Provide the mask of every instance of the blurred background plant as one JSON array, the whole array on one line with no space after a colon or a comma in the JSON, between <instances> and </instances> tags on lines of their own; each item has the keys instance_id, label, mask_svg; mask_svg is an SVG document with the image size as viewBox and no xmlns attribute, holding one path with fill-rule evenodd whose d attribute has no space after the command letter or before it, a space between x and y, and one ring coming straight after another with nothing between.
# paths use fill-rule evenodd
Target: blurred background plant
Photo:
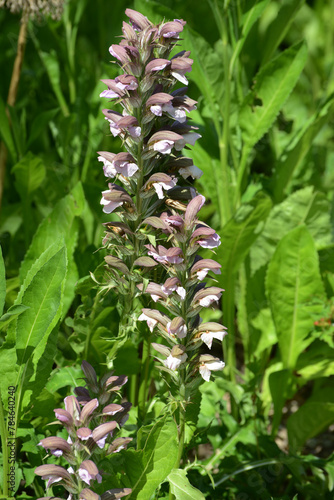
<instances>
[{"instance_id":1,"label":"blurred background plant","mask_svg":"<svg viewBox=\"0 0 334 500\"><path fill-rule=\"evenodd\" d=\"M113 293L97 295L89 273L104 278L100 248L104 223L111 217L101 214L99 199L106 180L96 159L96 150L121 151L121 140L108 137L99 94L106 87L98 80L118 76L117 68L110 65L108 47L115 42L126 7L137 9L154 22L181 17L187 21L182 43L194 60L188 95L199 102L192 118L203 138L189 153L204 174L195 186L210 202L202 210L204 220L218 231L222 241L215 257L223 267L217 285L227 290L221 307L204 320L221 321L228 329L225 371L217 374L215 384L202 384L186 427L188 462L184 463L189 480L206 498L251 499L332 498L334 484L333 447L334 399L333 324L334 264L333 226L334 158L333 128L334 56L334 5L332 1L274 0L209 0L195 3L189 0L149 1L69 0L60 19L40 15L27 21L25 51L16 100L7 100L21 31L20 15L0 8L0 138L8 153L1 210L0 235L7 280L1 296L5 311L1 320L0 379L2 398L1 412L6 412L9 375L13 371L21 386L17 399L17 432L16 499L28 499L42 494L42 482L32 474L43 455L35 446L47 434L46 425L53 417L52 408L59 407L70 386L78 385L81 360L86 358L100 375L112 358L115 373L135 377L140 368L140 348L129 339L118 349L117 336L119 318ZM165 429L175 432L173 420L152 424L164 407L155 397L137 442L138 451L126 450L133 464L145 463L149 449L162 446ZM150 365L151 395L163 393L166 388ZM126 428L130 438L136 435L136 408L132 408ZM29 324L33 333L27 344L17 342ZM40 311L37 290L46 299L49 316ZM168 480L177 499L179 478L174 474ZM163 484L155 497L167 495L168 486ZM37 333L34 319L39 313L43 320ZM42 288L52 279L53 289Z\"/></svg>"}]
</instances>

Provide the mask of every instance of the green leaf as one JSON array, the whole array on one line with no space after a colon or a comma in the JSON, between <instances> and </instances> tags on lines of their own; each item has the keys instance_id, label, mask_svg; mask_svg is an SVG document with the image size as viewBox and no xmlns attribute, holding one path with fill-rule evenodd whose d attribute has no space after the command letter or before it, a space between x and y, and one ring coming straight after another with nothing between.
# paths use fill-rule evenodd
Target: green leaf
<instances>
[{"instance_id":1,"label":"green leaf","mask_svg":"<svg viewBox=\"0 0 334 500\"><path fill-rule=\"evenodd\" d=\"M238 210L234 216L224 227L219 233L223 244L218 247L217 252L217 260L222 266L222 274L219 278L219 282L223 284L226 280L226 275L235 273L247 255L252 245L259 235L264 225L264 222L270 211L271 205L271 201L268 196L260 192L249 202L242 205Z\"/></svg>"},{"instance_id":2,"label":"green leaf","mask_svg":"<svg viewBox=\"0 0 334 500\"><path fill-rule=\"evenodd\" d=\"M269 261L275 250L279 242L287 233L298 225L305 224L313 237L315 241L316 247L318 249L328 246L331 242L330 204L325 195L319 192L314 192L312 185L295 192L279 205L273 207L266 222L264 229L257 240L251 248L251 264L252 274Z\"/></svg>"},{"instance_id":3,"label":"green leaf","mask_svg":"<svg viewBox=\"0 0 334 500\"><path fill-rule=\"evenodd\" d=\"M4 102L0 96L0 135L6 146L11 156L13 161L15 162L17 158L17 154L12 134L8 117L6 111L6 107Z\"/></svg>"},{"instance_id":4,"label":"green leaf","mask_svg":"<svg viewBox=\"0 0 334 500\"><path fill-rule=\"evenodd\" d=\"M178 453L177 438L177 427L172 417L168 415L155 423L150 432L143 450L137 451L130 449L126 451L123 455L125 459L125 469L127 478L131 484L132 492L128 499L145 500L149 499L159 485L164 482L176 463Z\"/></svg>"},{"instance_id":5,"label":"green leaf","mask_svg":"<svg viewBox=\"0 0 334 500\"><path fill-rule=\"evenodd\" d=\"M28 309L28 307L21 304L17 304L19 305L14 305L10 308L8 310L2 317L1 315L0 321L1 325L0 326L0 330L1 330L5 327L14 319Z\"/></svg>"},{"instance_id":6,"label":"green leaf","mask_svg":"<svg viewBox=\"0 0 334 500\"><path fill-rule=\"evenodd\" d=\"M255 317L250 319L252 326L257 330L262 333L256 338L253 338L256 337L253 332L250 340L250 352L253 354L255 358L260 356L263 351L277 342L277 338L275 329L272 318L270 308L262 308L259 312Z\"/></svg>"},{"instance_id":7,"label":"green leaf","mask_svg":"<svg viewBox=\"0 0 334 500\"><path fill-rule=\"evenodd\" d=\"M61 288L66 272L66 249L63 247L38 271L25 291L22 297L22 304L29 308L20 315L17 320L16 331L16 343L18 358L18 364L24 365L34 350L44 337L46 332L50 332L53 327L59 319L61 292Z\"/></svg>"},{"instance_id":8,"label":"green leaf","mask_svg":"<svg viewBox=\"0 0 334 500\"><path fill-rule=\"evenodd\" d=\"M52 87L64 115L65 116L69 116L69 110L63 93L61 87L61 70L58 56L55 50L51 50L48 52L43 52L38 47L38 52L41 59L44 65L50 81Z\"/></svg>"},{"instance_id":9,"label":"green leaf","mask_svg":"<svg viewBox=\"0 0 334 500\"><path fill-rule=\"evenodd\" d=\"M271 396L273 402L274 408L274 415L272 425L272 432L274 436L281 421L282 411L284 406L287 399L293 396L291 370L286 369L275 371L269 374L269 378L268 379Z\"/></svg>"},{"instance_id":10,"label":"green leaf","mask_svg":"<svg viewBox=\"0 0 334 500\"><path fill-rule=\"evenodd\" d=\"M51 213L42 221L35 234L32 242L26 254L20 269L20 279L22 284L26 280L30 267L35 272L34 268L39 257L45 250L50 249L53 243L60 248L64 241L66 245L68 262L68 269L64 291L63 316L64 317L73 300L75 293L74 286L78 278L78 272L73 256L78 237L78 221L76 218L82 214L85 204L85 198L81 183L78 183L69 194L59 201Z\"/></svg>"},{"instance_id":11,"label":"green leaf","mask_svg":"<svg viewBox=\"0 0 334 500\"><path fill-rule=\"evenodd\" d=\"M45 177L46 173L44 164L40 158L34 155L30 151L11 169L15 176L16 182L15 181L16 188L22 200L24 200L32 194L42 183Z\"/></svg>"},{"instance_id":12,"label":"green leaf","mask_svg":"<svg viewBox=\"0 0 334 500\"><path fill-rule=\"evenodd\" d=\"M286 149L277 162L275 168L275 173L272 180L272 184L274 187L274 197L276 201L282 201L284 193L293 176L294 171L296 171L303 161L310 149L313 143L315 138L324 125L324 124L328 122L334 103L334 98L332 95L326 102L307 122L304 126L301 131L298 131L295 137L293 137Z\"/></svg>"},{"instance_id":13,"label":"green leaf","mask_svg":"<svg viewBox=\"0 0 334 500\"><path fill-rule=\"evenodd\" d=\"M334 396L332 387L326 387L316 391L295 413L294 413L288 418L287 425L290 449L295 452L303 446L307 440L317 435L334 422Z\"/></svg>"},{"instance_id":14,"label":"green leaf","mask_svg":"<svg viewBox=\"0 0 334 500\"><path fill-rule=\"evenodd\" d=\"M302 42L291 47L283 52L276 58L264 66L254 78L254 85L249 93L246 97L240 111L239 120L243 135L244 147L243 156L246 157L251 148L258 142L269 129L283 105L289 96L295 85L305 64L307 55L307 49L305 44Z\"/></svg>"},{"instance_id":15,"label":"green leaf","mask_svg":"<svg viewBox=\"0 0 334 500\"><path fill-rule=\"evenodd\" d=\"M3 258L2 254L2 250L0 246L0 315L2 315L5 303L6 291L6 282L5 267Z\"/></svg>"},{"instance_id":16,"label":"green leaf","mask_svg":"<svg viewBox=\"0 0 334 500\"><path fill-rule=\"evenodd\" d=\"M45 111L36 116L32 123L29 137L27 145L28 148L45 130L48 130L48 126L51 120L55 117L59 110L59 108Z\"/></svg>"},{"instance_id":17,"label":"green leaf","mask_svg":"<svg viewBox=\"0 0 334 500\"><path fill-rule=\"evenodd\" d=\"M270 59L285 37L296 15L301 7L305 2L305 0L289 0L289 1L279 5L277 9L278 11L272 23L268 27L263 44L264 46L263 62L266 63Z\"/></svg>"},{"instance_id":18,"label":"green leaf","mask_svg":"<svg viewBox=\"0 0 334 500\"><path fill-rule=\"evenodd\" d=\"M175 16L175 12L170 8L164 5L159 2L152 0L134 0L134 8L138 11L144 15L148 17L149 21L159 24L165 16L166 20L173 19Z\"/></svg>"},{"instance_id":19,"label":"green leaf","mask_svg":"<svg viewBox=\"0 0 334 500\"><path fill-rule=\"evenodd\" d=\"M49 335L59 319L61 312L61 300L63 284L66 273L66 249L63 247L55 253L45 251L37 261L35 275L22 286L22 290L19 294L15 306L23 305L27 309L10 323L6 339L0 350L0 384L5 407L7 403L6 388L10 385L17 386L17 404L20 405L27 384L36 374L38 362L44 353ZM43 362L51 359L50 372L55 349L55 345L51 354ZM41 376L39 381L47 382ZM46 254L49 258L45 261ZM39 266L39 262L44 263Z\"/></svg>"},{"instance_id":20,"label":"green leaf","mask_svg":"<svg viewBox=\"0 0 334 500\"><path fill-rule=\"evenodd\" d=\"M204 500L205 498L203 494L196 488L191 485L188 480L186 471L182 469L174 469L168 476L168 480L170 485L170 489L171 493L175 496L176 500Z\"/></svg>"},{"instance_id":21,"label":"green leaf","mask_svg":"<svg viewBox=\"0 0 334 500\"><path fill-rule=\"evenodd\" d=\"M334 349L325 342L323 338L323 334L321 334L320 340L315 340L312 345L312 349L307 350L299 356L296 368L297 376L307 381L322 377L329 377L334 374Z\"/></svg>"},{"instance_id":22,"label":"green leaf","mask_svg":"<svg viewBox=\"0 0 334 500\"><path fill-rule=\"evenodd\" d=\"M324 291L319 270L318 256L312 237L305 226L300 226L291 231L281 240L269 265L266 280L266 289L274 321L284 368L294 369L298 357L309 344L311 340L308 336L313 326L314 318L322 309L322 302L324 298Z\"/></svg>"},{"instance_id":23,"label":"green leaf","mask_svg":"<svg viewBox=\"0 0 334 500\"><path fill-rule=\"evenodd\" d=\"M220 100L223 88L222 82L223 80L223 66L222 57L209 44L200 34L188 27L182 33L183 42L182 47L186 50L191 50L191 57L194 61L190 78L195 82L210 108L211 112L215 115L216 121L219 119L219 114L216 109L216 103Z\"/></svg>"},{"instance_id":24,"label":"green leaf","mask_svg":"<svg viewBox=\"0 0 334 500\"><path fill-rule=\"evenodd\" d=\"M230 74L232 73L235 62L241 51L245 42L249 32L254 24L261 15L268 4L270 0L254 0L256 1L246 2L243 8L243 12L241 22L242 27L240 36L237 42L232 55L230 65Z\"/></svg>"},{"instance_id":25,"label":"green leaf","mask_svg":"<svg viewBox=\"0 0 334 500\"><path fill-rule=\"evenodd\" d=\"M189 155L193 160L195 165L203 171L203 175L201 178L201 185L204 187L206 196L209 196L213 204L218 208L222 200L222 185L220 162L211 155L197 143L196 147L189 151Z\"/></svg>"},{"instance_id":26,"label":"green leaf","mask_svg":"<svg viewBox=\"0 0 334 500\"><path fill-rule=\"evenodd\" d=\"M81 384L80 379L83 375L81 369L78 367L70 366L66 366L59 368L55 369L51 374L50 378L45 387L49 392L54 393L61 388L66 387L75 387Z\"/></svg>"}]
</instances>

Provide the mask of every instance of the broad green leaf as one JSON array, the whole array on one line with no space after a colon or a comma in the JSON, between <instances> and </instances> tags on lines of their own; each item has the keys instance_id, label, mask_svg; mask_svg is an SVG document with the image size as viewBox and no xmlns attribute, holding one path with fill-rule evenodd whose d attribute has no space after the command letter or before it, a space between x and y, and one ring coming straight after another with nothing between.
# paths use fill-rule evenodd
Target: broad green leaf
<instances>
[{"instance_id":1,"label":"broad green leaf","mask_svg":"<svg viewBox=\"0 0 334 500\"><path fill-rule=\"evenodd\" d=\"M293 89L305 64L307 55L306 45L301 42L289 48L283 52L276 58L261 68L259 72L254 79L254 85L249 93L246 97L240 111L239 122L243 132L244 149L243 154L244 158L248 155L248 151L258 142L269 129L274 121L277 115Z\"/></svg>"},{"instance_id":2,"label":"broad green leaf","mask_svg":"<svg viewBox=\"0 0 334 500\"><path fill-rule=\"evenodd\" d=\"M74 286L78 278L78 272L73 255L77 243L78 233L78 222L77 217L82 214L85 204L85 198L81 183L78 183L68 195L59 201L51 213L42 221L35 234L32 242L26 254L20 269L20 279L22 284L26 280L30 268L32 268L32 272L30 276L35 272L36 261L43 252L48 249L51 251L50 247L53 243L60 248L64 240L67 248L68 267L64 295L63 312L62 310L63 318L72 302L75 293Z\"/></svg>"},{"instance_id":3,"label":"broad green leaf","mask_svg":"<svg viewBox=\"0 0 334 500\"><path fill-rule=\"evenodd\" d=\"M18 363L21 365L25 364L32 354L34 350L46 335L58 321L60 304L62 283L65 277L66 271L66 253L65 248L62 248L38 271L25 291L22 297L22 304L30 308L20 315L17 320L16 331L16 344L18 356Z\"/></svg>"},{"instance_id":4,"label":"broad green leaf","mask_svg":"<svg viewBox=\"0 0 334 500\"><path fill-rule=\"evenodd\" d=\"M127 478L131 484L132 492L128 499L145 500L149 499L159 485L164 482L176 463L178 453L177 440L177 427L172 417L168 415L155 423L150 432L143 450L137 451L130 449L126 451L123 455L125 459L125 469Z\"/></svg>"},{"instance_id":5,"label":"broad green leaf","mask_svg":"<svg viewBox=\"0 0 334 500\"><path fill-rule=\"evenodd\" d=\"M231 275L236 272L248 253L251 246L260 234L271 207L271 201L269 197L263 193L258 193L251 201L241 206L233 217L224 227L219 233L222 243L217 250L217 260L222 266L222 274L218 277L221 284L224 284L227 274Z\"/></svg>"},{"instance_id":6,"label":"broad green leaf","mask_svg":"<svg viewBox=\"0 0 334 500\"><path fill-rule=\"evenodd\" d=\"M42 222L38 228L31 244L26 254L20 269L20 275L21 283L23 282L31 266L40 255L54 243L64 238L67 248L68 253L73 252L73 248L77 237L76 231L73 227L74 220L76 216L80 216L84 207L85 201L84 194L81 183L78 183L70 193L58 202L53 210Z\"/></svg>"},{"instance_id":7,"label":"broad green leaf","mask_svg":"<svg viewBox=\"0 0 334 500\"><path fill-rule=\"evenodd\" d=\"M272 23L268 27L263 44L264 46L263 63L268 62L286 35L296 15L306 0L288 0L290 1L278 5L278 11Z\"/></svg>"},{"instance_id":8,"label":"broad green leaf","mask_svg":"<svg viewBox=\"0 0 334 500\"><path fill-rule=\"evenodd\" d=\"M242 27L240 36L237 42L232 55L230 65L230 74L232 73L235 62L241 51L243 47L249 32L252 27L257 20L261 15L269 2L269 0L257 0L245 2L243 8L243 12L241 22Z\"/></svg>"},{"instance_id":9,"label":"broad green leaf","mask_svg":"<svg viewBox=\"0 0 334 500\"><path fill-rule=\"evenodd\" d=\"M2 254L2 250L0 246L0 315L2 315L4 307L6 294L6 284L5 267L3 258Z\"/></svg>"},{"instance_id":10,"label":"broad green leaf","mask_svg":"<svg viewBox=\"0 0 334 500\"><path fill-rule=\"evenodd\" d=\"M174 495L176 500L205 500L204 495L196 488L191 485L187 477L187 472L182 469L175 469L168 475L168 479L170 486L170 492Z\"/></svg>"},{"instance_id":11,"label":"broad green leaf","mask_svg":"<svg viewBox=\"0 0 334 500\"><path fill-rule=\"evenodd\" d=\"M331 242L331 235L330 206L329 202L324 194L319 192L314 192L313 186L309 186L290 195L285 201L278 205L273 207L266 222L264 229L257 240L251 248L251 268L253 273L266 264L274 253L278 243L287 233L298 225L305 224L313 237L317 248L318 249L328 246Z\"/></svg>"},{"instance_id":12,"label":"broad green leaf","mask_svg":"<svg viewBox=\"0 0 334 500\"><path fill-rule=\"evenodd\" d=\"M42 354L49 335L58 321L61 311L61 299L63 284L66 273L66 253L64 247L54 253L44 252L37 263L35 275L21 287L23 291L18 295L15 307L23 306L27 308L16 318L10 324L4 344L0 347L0 383L2 395L5 406L7 405L6 387L10 385L17 386L17 402L19 405L24 394L25 386L29 381L25 377L31 378L34 374L31 368L31 363L35 364L35 369ZM50 258L45 261L45 254ZM55 355L53 348L52 360ZM39 261L44 264L39 265ZM52 366L51 362L50 371Z\"/></svg>"},{"instance_id":13,"label":"broad green leaf","mask_svg":"<svg viewBox=\"0 0 334 500\"><path fill-rule=\"evenodd\" d=\"M14 141L10 127L9 120L6 111L6 107L4 102L0 96L0 135L6 146L14 162L16 161L17 155L15 146Z\"/></svg>"},{"instance_id":14,"label":"broad green leaf","mask_svg":"<svg viewBox=\"0 0 334 500\"><path fill-rule=\"evenodd\" d=\"M57 349L58 327L51 328L57 322L54 320L50 328L44 332L45 334L40 342L34 350L25 368L24 376L22 379L22 389L21 412L32 405L36 407L33 414L42 415L42 409L39 410L42 392L49 393L45 389L46 382L48 381L54 362L55 353ZM52 400L51 404L46 403L46 407L45 411L48 415L48 419L52 421L53 417L54 393L46 399ZM58 312L58 319L61 312L61 305Z\"/></svg>"},{"instance_id":15,"label":"broad green leaf","mask_svg":"<svg viewBox=\"0 0 334 500\"><path fill-rule=\"evenodd\" d=\"M334 395L332 387L326 387L316 391L295 413L294 413L289 417L287 425L290 449L291 449L295 452L302 447L307 440L317 435L334 422Z\"/></svg>"},{"instance_id":16,"label":"broad green leaf","mask_svg":"<svg viewBox=\"0 0 334 500\"><path fill-rule=\"evenodd\" d=\"M308 336L313 326L314 318L322 309L322 303L324 299L324 291L319 270L318 257L313 239L306 227L302 225L289 232L280 242L269 264L266 280L266 288L270 306L274 321L284 368L294 369L298 357L309 344L311 340Z\"/></svg>"},{"instance_id":17,"label":"broad green leaf","mask_svg":"<svg viewBox=\"0 0 334 500\"><path fill-rule=\"evenodd\" d=\"M29 152L11 169L15 176L16 182L15 181L16 188L22 200L25 200L25 198L30 196L42 183L45 177L46 173L45 167L43 161L38 157L34 155L30 152Z\"/></svg>"},{"instance_id":18,"label":"broad green leaf","mask_svg":"<svg viewBox=\"0 0 334 500\"><path fill-rule=\"evenodd\" d=\"M72 366L65 366L60 368L56 368L51 374L50 378L47 383L45 387L49 392L53 393L64 387L75 387L80 385L79 380L83 376L80 368Z\"/></svg>"},{"instance_id":19,"label":"broad green leaf","mask_svg":"<svg viewBox=\"0 0 334 500\"><path fill-rule=\"evenodd\" d=\"M315 138L325 123L328 122L330 114L333 108L334 98L332 95L326 102L308 121L304 126L302 130L297 133L279 159L275 166L275 173L273 177L272 183L274 187L274 197L276 201L281 201L288 185L293 176L294 171L296 171L305 158L311 147Z\"/></svg>"}]
</instances>

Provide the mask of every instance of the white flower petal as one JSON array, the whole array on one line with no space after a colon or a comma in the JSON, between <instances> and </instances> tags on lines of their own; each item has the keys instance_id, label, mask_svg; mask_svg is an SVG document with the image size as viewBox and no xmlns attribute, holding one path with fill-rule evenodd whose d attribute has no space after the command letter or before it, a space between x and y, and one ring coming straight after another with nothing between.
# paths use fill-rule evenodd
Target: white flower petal
<instances>
[{"instance_id":1,"label":"white flower petal","mask_svg":"<svg viewBox=\"0 0 334 500\"><path fill-rule=\"evenodd\" d=\"M202 363L199 368L200 375L201 375L204 380L208 382L210 379L211 372L210 371L204 363Z\"/></svg>"},{"instance_id":2,"label":"white flower petal","mask_svg":"<svg viewBox=\"0 0 334 500\"><path fill-rule=\"evenodd\" d=\"M156 142L153 147L154 151L157 151L163 154L170 154L172 149L174 145L174 141L168 140L162 140L157 142Z\"/></svg>"}]
</instances>

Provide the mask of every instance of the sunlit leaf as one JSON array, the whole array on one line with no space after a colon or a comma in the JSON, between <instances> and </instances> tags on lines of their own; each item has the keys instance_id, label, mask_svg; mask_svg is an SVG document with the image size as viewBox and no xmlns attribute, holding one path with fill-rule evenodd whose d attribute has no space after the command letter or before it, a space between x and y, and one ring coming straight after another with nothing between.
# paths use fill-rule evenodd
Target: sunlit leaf
<instances>
[{"instance_id":1,"label":"sunlit leaf","mask_svg":"<svg viewBox=\"0 0 334 500\"><path fill-rule=\"evenodd\" d=\"M263 136L268 131L284 103L293 89L305 64L307 55L307 50L304 43L300 43L286 50L273 60L264 66L254 78L254 85L249 93L246 97L240 112L240 125L243 131L243 138L245 145L245 151L249 151Z\"/></svg>"},{"instance_id":2,"label":"sunlit leaf","mask_svg":"<svg viewBox=\"0 0 334 500\"><path fill-rule=\"evenodd\" d=\"M155 490L167 477L175 465L178 451L177 442L177 430L176 425L172 417L166 416L155 423L151 430L147 439L143 450L136 451L132 449L127 450L124 454L125 458L125 466L126 474L130 482L132 490L132 494L128 497L129 499L146 500L151 497Z\"/></svg>"},{"instance_id":3,"label":"sunlit leaf","mask_svg":"<svg viewBox=\"0 0 334 500\"><path fill-rule=\"evenodd\" d=\"M289 232L279 243L269 265L266 280L266 285L269 302L274 321L279 345L284 368L294 369L298 357L311 342L309 334L314 322L314 316L321 311L324 298L324 291L320 275L318 257L312 237L303 224Z\"/></svg>"},{"instance_id":4,"label":"sunlit leaf","mask_svg":"<svg viewBox=\"0 0 334 500\"><path fill-rule=\"evenodd\" d=\"M175 496L176 500L204 500L205 498L203 494L196 488L191 485L187 477L186 471L182 469L174 469L168 476L168 480L170 485L171 493Z\"/></svg>"}]
</instances>

